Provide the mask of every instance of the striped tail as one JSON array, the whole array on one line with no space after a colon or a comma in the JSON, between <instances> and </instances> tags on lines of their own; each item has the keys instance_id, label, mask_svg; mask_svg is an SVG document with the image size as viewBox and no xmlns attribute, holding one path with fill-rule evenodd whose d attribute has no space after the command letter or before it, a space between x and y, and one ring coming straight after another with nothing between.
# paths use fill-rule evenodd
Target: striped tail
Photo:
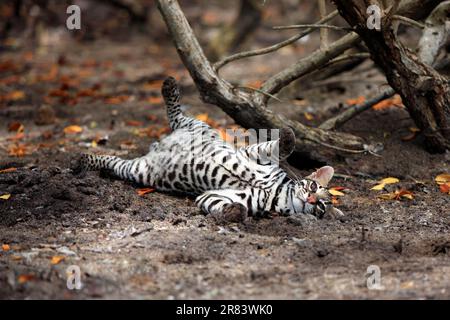
<instances>
[{"instance_id":1,"label":"striped tail","mask_svg":"<svg viewBox=\"0 0 450 320\"><path fill-rule=\"evenodd\" d=\"M103 155L82 154L77 165L77 170L108 170L121 179L135 182L141 184L148 184L150 176L149 167L146 161L142 158L138 158L130 160L125 160L115 156Z\"/></svg>"}]
</instances>

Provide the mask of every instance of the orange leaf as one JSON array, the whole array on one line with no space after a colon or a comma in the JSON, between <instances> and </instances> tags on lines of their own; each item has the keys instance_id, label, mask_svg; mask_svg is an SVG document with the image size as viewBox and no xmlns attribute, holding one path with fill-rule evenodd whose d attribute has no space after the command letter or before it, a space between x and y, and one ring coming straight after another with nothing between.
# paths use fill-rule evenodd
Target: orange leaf
<instances>
[{"instance_id":1,"label":"orange leaf","mask_svg":"<svg viewBox=\"0 0 450 320\"><path fill-rule=\"evenodd\" d=\"M81 133L83 130L84 129L77 125L71 125L64 128L64 133L69 134Z\"/></svg>"},{"instance_id":2,"label":"orange leaf","mask_svg":"<svg viewBox=\"0 0 450 320\"><path fill-rule=\"evenodd\" d=\"M10 168L0 170L0 173L6 173L13 172L17 170L18 169L14 167L10 167Z\"/></svg>"},{"instance_id":3,"label":"orange leaf","mask_svg":"<svg viewBox=\"0 0 450 320\"><path fill-rule=\"evenodd\" d=\"M22 274L24 275L19 275L18 279L18 283L21 284L23 284L29 281L31 281L35 279L35 276L32 274Z\"/></svg>"},{"instance_id":4,"label":"orange leaf","mask_svg":"<svg viewBox=\"0 0 450 320\"><path fill-rule=\"evenodd\" d=\"M27 146L24 144L14 144L8 147L8 154L12 156L21 157L26 156L24 155L28 154Z\"/></svg>"},{"instance_id":5,"label":"orange leaf","mask_svg":"<svg viewBox=\"0 0 450 320\"><path fill-rule=\"evenodd\" d=\"M25 93L23 91L17 90L15 91L10 92L3 97L5 100L14 101L21 100L25 98Z\"/></svg>"},{"instance_id":6,"label":"orange leaf","mask_svg":"<svg viewBox=\"0 0 450 320\"><path fill-rule=\"evenodd\" d=\"M65 257L63 256L53 256L51 259L51 263L52 265L56 265L63 261L64 259L65 261Z\"/></svg>"},{"instance_id":7,"label":"orange leaf","mask_svg":"<svg viewBox=\"0 0 450 320\"><path fill-rule=\"evenodd\" d=\"M331 200L332 204L334 205L338 205L340 203L338 199L334 196L333 196Z\"/></svg>"},{"instance_id":8,"label":"orange leaf","mask_svg":"<svg viewBox=\"0 0 450 320\"><path fill-rule=\"evenodd\" d=\"M17 121L13 121L15 122L11 122L8 126L8 131L13 132L23 132L24 130L24 125Z\"/></svg>"},{"instance_id":9,"label":"orange leaf","mask_svg":"<svg viewBox=\"0 0 450 320\"><path fill-rule=\"evenodd\" d=\"M410 199L408 200L413 200L414 198L413 192L403 189L390 193L384 194L382 194L377 197L386 200L400 200L403 198Z\"/></svg>"},{"instance_id":10,"label":"orange leaf","mask_svg":"<svg viewBox=\"0 0 450 320\"><path fill-rule=\"evenodd\" d=\"M126 123L126 125L131 126L141 126L144 124L140 121L134 120L128 120L124 123Z\"/></svg>"},{"instance_id":11,"label":"orange leaf","mask_svg":"<svg viewBox=\"0 0 450 320\"><path fill-rule=\"evenodd\" d=\"M395 199L398 200L403 197L412 200L413 198L413 193L410 191L402 189L403 190L396 191L395 194L396 195Z\"/></svg>"},{"instance_id":12,"label":"orange leaf","mask_svg":"<svg viewBox=\"0 0 450 320\"><path fill-rule=\"evenodd\" d=\"M140 188L142 189L138 189L137 192L139 196L142 196L148 193L151 193L155 191L155 189L153 188Z\"/></svg>"},{"instance_id":13,"label":"orange leaf","mask_svg":"<svg viewBox=\"0 0 450 320\"><path fill-rule=\"evenodd\" d=\"M106 103L111 104L120 104L129 100L130 97L125 95L122 95L118 96L112 97L105 99L105 101Z\"/></svg>"},{"instance_id":14,"label":"orange leaf","mask_svg":"<svg viewBox=\"0 0 450 320\"><path fill-rule=\"evenodd\" d=\"M7 244L3 244L2 246L2 250L5 251L5 252L10 250L10 246Z\"/></svg>"},{"instance_id":15,"label":"orange leaf","mask_svg":"<svg viewBox=\"0 0 450 320\"><path fill-rule=\"evenodd\" d=\"M365 97L363 96L361 96L355 99L350 99L346 100L346 103L351 106L352 105L357 105L361 104L365 102Z\"/></svg>"},{"instance_id":16,"label":"orange leaf","mask_svg":"<svg viewBox=\"0 0 450 320\"><path fill-rule=\"evenodd\" d=\"M398 107L402 106L402 100L400 96L399 95L395 95L393 98L387 99L380 102L372 107L375 110L381 110L389 108L393 106L398 106Z\"/></svg>"},{"instance_id":17,"label":"orange leaf","mask_svg":"<svg viewBox=\"0 0 450 320\"><path fill-rule=\"evenodd\" d=\"M439 185L440 190L443 194L444 193L450 194L450 182L448 183L447 183Z\"/></svg>"},{"instance_id":18,"label":"orange leaf","mask_svg":"<svg viewBox=\"0 0 450 320\"><path fill-rule=\"evenodd\" d=\"M151 104L162 104L163 102L163 98L158 96L154 97L148 97L145 101Z\"/></svg>"}]
</instances>

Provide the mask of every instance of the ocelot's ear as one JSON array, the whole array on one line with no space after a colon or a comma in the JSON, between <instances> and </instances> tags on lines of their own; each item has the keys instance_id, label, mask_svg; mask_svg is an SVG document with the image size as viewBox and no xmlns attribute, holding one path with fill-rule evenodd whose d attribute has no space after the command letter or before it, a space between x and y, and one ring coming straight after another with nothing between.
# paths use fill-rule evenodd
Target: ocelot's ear
<instances>
[{"instance_id":1,"label":"ocelot's ear","mask_svg":"<svg viewBox=\"0 0 450 320\"><path fill-rule=\"evenodd\" d=\"M322 187L326 187L332 178L334 174L334 170L333 167L329 166L325 166L320 168L307 177L307 178L315 181L319 183Z\"/></svg>"}]
</instances>

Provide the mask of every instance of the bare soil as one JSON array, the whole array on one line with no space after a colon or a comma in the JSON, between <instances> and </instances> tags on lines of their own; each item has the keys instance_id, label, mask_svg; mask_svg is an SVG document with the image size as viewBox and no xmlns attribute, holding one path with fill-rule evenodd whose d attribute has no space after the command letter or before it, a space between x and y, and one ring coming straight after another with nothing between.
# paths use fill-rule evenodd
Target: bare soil
<instances>
[{"instance_id":1,"label":"bare soil","mask_svg":"<svg viewBox=\"0 0 450 320\"><path fill-rule=\"evenodd\" d=\"M344 155L329 159L338 174L331 185L347 187L337 206L347 215L343 221L302 219L275 216L270 219L249 219L242 224L220 225L203 215L195 206L192 198L155 192L139 196L135 185L96 172L74 175L70 169L71 160L79 151L119 155L129 158L143 154L155 137L137 134L140 129L163 130L167 125L164 106L158 101L159 89L151 85L170 74L175 74L181 81L188 113L194 115L206 112L223 127L233 124L217 107L200 103L194 86L169 43L154 45L138 37L119 42L102 40L81 44L61 45L47 51L36 51L19 72L24 81L2 88L0 92L24 90L26 98L0 105L0 170L16 166L17 171L0 174L0 194L12 194L8 200L0 200L0 244L9 244L9 250L0 251L0 299L79 299L89 298L174 299L283 299L450 298L450 197L440 192L434 181L436 175L449 171L449 154L434 155L426 152L420 135L411 141L401 141L413 125L405 110L395 107L381 111L371 110L348 123L342 130L385 144L381 157L365 154ZM302 91L301 83L285 94L283 104L273 104L273 110L307 123L316 123L340 111L339 103L371 92L380 85L380 76L371 64L367 71L364 66L345 75L357 80L310 87ZM262 79L291 61L259 57L238 63L224 70L224 76L244 83ZM80 97L73 106L59 97L45 98L50 90L60 88L62 75L66 75L66 82L79 81L67 90L73 96L80 90L97 86L99 92L110 97L127 96L127 101L112 104L93 97ZM381 179L390 176L400 178L400 184L388 186L385 192L403 188L413 192L414 200L383 200L376 197L384 192L369 190ZM7 154L16 133L8 131L8 124L17 120L25 127L25 137L17 142L27 145L27 154L21 158ZM72 265L81 267L82 290L68 290L66 269ZM372 265L380 266L382 290L368 290L366 269ZM294 155L288 162L299 169L298 175L305 175L318 165ZM26 49L0 55L1 61L21 61L28 55ZM53 65L57 65L58 75L55 79L34 81L36 75L50 73ZM63 128L74 124L81 126L84 132L64 135ZM64 256L58 264L50 263L54 256ZM314 114L314 120L305 120L305 111ZM305 104L293 103L300 93ZM92 140L102 141L94 149ZM136 126L129 120L143 122Z\"/></svg>"}]
</instances>

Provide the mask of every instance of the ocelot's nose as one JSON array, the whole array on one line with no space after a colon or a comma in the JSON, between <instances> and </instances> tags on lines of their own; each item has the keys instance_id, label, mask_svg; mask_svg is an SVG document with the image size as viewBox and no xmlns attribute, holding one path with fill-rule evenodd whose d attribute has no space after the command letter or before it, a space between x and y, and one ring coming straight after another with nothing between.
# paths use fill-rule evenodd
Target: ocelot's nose
<instances>
[{"instance_id":1,"label":"ocelot's nose","mask_svg":"<svg viewBox=\"0 0 450 320\"><path fill-rule=\"evenodd\" d=\"M317 201L316 197L312 195L311 195L307 198L307 202L311 204L315 204Z\"/></svg>"}]
</instances>

